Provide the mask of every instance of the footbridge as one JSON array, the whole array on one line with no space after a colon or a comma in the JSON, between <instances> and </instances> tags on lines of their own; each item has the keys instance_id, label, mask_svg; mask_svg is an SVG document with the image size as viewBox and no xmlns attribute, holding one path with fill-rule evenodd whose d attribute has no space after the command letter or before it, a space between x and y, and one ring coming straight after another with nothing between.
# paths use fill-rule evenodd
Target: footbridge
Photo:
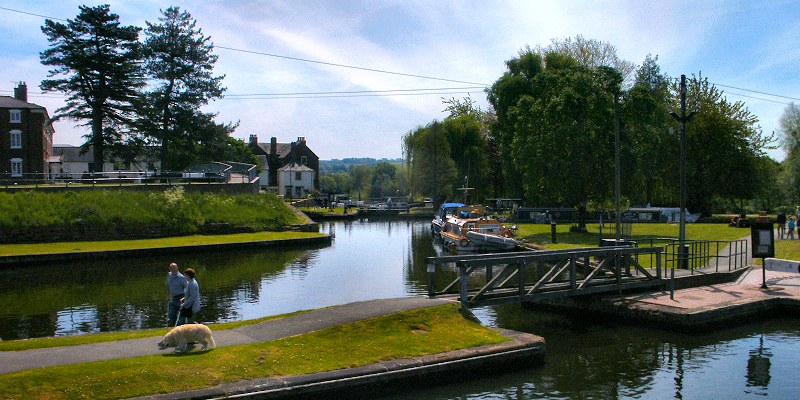
<instances>
[{"instance_id":1,"label":"footbridge","mask_svg":"<svg viewBox=\"0 0 800 400\"><path fill-rule=\"evenodd\" d=\"M472 307L514 302L525 302L647 288L661 288L665 285L662 279L662 247L637 248L633 247L603 247L580 249L430 257L426 258L429 277L429 297L457 296L464 305ZM438 273L452 276L454 270L457 274L456 278L439 290L435 287Z\"/></svg>"}]
</instances>

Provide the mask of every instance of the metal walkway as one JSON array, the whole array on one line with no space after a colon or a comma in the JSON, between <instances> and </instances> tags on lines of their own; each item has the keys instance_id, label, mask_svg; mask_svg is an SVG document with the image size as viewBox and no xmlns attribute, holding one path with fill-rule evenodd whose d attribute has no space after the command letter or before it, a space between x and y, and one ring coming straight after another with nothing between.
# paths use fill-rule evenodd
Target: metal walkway
<instances>
[{"instance_id":1,"label":"metal walkway","mask_svg":"<svg viewBox=\"0 0 800 400\"><path fill-rule=\"evenodd\" d=\"M514 302L524 302L645 288L663 288L662 273L662 247L639 248L631 247L602 247L592 248L546 251L431 257L427 258L429 278L429 297L436 297L457 295L462 304L472 307ZM442 272L455 270L458 277L440 290L435 289L437 270Z\"/></svg>"}]
</instances>

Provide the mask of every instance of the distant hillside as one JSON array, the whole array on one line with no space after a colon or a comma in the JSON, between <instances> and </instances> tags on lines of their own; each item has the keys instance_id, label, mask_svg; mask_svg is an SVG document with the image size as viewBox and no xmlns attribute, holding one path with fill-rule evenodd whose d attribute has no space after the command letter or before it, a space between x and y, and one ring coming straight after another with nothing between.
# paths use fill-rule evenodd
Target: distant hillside
<instances>
[{"instance_id":1,"label":"distant hillside","mask_svg":"<svg viewBox=\"0 0 800 400\"><path fill-rule=\"evenodd\" d=\"M344 158L346 159L319 160L320 168L322 174L328 173L347 172L351 166L360 165L366 165L373 166L381 162L385 162L393 164L400 164L404 161L400 158L394 159L390 159L382 158L384 159L364 158Z\"/></svg>"}]
</instances>

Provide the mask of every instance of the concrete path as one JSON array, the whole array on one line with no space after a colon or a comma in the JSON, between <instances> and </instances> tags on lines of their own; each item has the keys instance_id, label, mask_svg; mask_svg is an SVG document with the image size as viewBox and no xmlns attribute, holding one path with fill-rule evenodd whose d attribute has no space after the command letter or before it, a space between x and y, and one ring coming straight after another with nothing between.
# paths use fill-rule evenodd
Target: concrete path
<instances>
[{"instance_id":1,"label":"concrete path","mask_svg":"<svg viewBox=\"0 0 800 400\"><path fill-rule=\"evenodd\" d=\"M670 299L670 293L666 291L630 296L625 298L631 301L687 310L698 310L705 309L735 302L755 302L780 297L800 299L800 274L788 272L766 271L766 279L767 289L762 289L762 270L760 266L750 268L735 282L675 290L674 299Z\"/></svg>"},{"instance_id":2,"label":"concrete path","mask_svg":"<svg viewBox=\"0 0 800 400\"><path fill-rule=\"evenodd\" d=\"M425 297L402 298L365 301L330 307L313 311L307 313L227 330L220 330L213 333L217 347L221 347L274 340L318 330L333 326L404 311L450 303L450 300L438 299L429 299ZM0 352L0 374L42 367L157 354L164 354L174 351L174 348L161 349L156 345L161 341L161 337L146 338L34 350Z\"/></svg>"}]
</instances>

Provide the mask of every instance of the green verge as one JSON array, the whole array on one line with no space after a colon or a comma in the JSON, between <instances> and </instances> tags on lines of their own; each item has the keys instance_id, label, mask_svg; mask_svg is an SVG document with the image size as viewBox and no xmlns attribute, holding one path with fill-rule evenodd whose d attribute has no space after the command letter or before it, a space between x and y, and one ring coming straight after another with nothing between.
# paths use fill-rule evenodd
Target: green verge
<instances>
[{"instance_id":1,"label":"green verge","mask_svg":"<svg viewBox=\"0 0 800 400\"><path fill-rule=\"evenodd\" d=\"M157 328L133 331L124 331L54 337L48 337L19 340L4 341L0 342L0 351L17 351L72 346L113 341L135 339L150 337L160 337L166 334L172 328ZM309 312L313 310L304 310L285 314L264 317L256 319L212 324L207 324L213 331L231 329L254 324L270 320L284 318Z\"/></svg>"},{"instance_id":2,"label":"green verge","mask_svg":"<svg viewBox=\"0 0 800 400\"><path fill-rule=\"evenodd\" d=\"M459 313L457 303L404 312L324 329L306 334L263 343L225 347L206 352L193 352L182 354L157 355L36 369L0 375L0 399L71 399L75 398L114 399L190 390L261 377L298 375L366 365L387 360L407 358L502 342L509 340L496 332L477 323L466 319Z\"/></svg>"},{"instance_id":3,"label":"green verge","mask_svg":"<svg viewBox=\"0 0 800 400\"><path fill-rule=\"evenodd\" d=\"M569 232L570 224L557 225L556 234L557 244L551 243L550 224L517 223L518 237L523 238L528 242L544 246L550 249L561 249L583 247L597 247L599 243L599 224L587 224L587 233ZM686 240L711 240L730 241L751 235L749 229L730 227L726 224L686 224ZM665 238L677 238L679 234L679 225L667 223L641 223L632 225L631 239L640 242L640 247L646 244L650 239ZM605 237L611 237L606 227Z\"/></svg>"},{"instance_id":4,"label":"green verge","mask_svg":"<svg viewBox=\"0 0 800 400\"><path fill-rule=\"evenodd\" d=\"M85 252L164 248L190 246L260 242L322 237L325 234L310 232L280 232L265 231L261 232L221 235L198 235L182 236L152 239L105 241L68 242L25 244L0 244L0 256L51 254Z\"/></svg>"}]
</instances>

